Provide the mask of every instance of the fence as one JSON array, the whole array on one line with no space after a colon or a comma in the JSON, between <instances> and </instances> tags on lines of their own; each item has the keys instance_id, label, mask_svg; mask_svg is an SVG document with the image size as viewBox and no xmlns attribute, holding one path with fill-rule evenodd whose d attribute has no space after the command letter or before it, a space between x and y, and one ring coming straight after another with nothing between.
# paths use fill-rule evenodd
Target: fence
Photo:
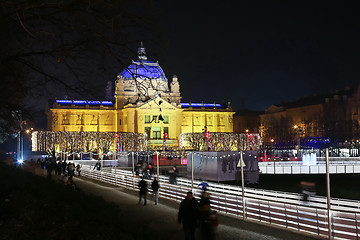
<instances>
[{"instance_id":1,"label":"fence","mask_svg":"<svg viewBox=\"0 0 360 240\"><path fill-rule=\"evenodd\" d=\"M215 183L210 183L209 192L211 196L211 203L212 209L222 214L246 220L261 222L283 228L294 230L303 233L311 234L326 239L329 235L329 229L331 229L330 235L335 239L359 239L360 202L356 201L341 199L331 199L331 204L330 219L331 227L328 226L328 214L325 197L315 196L309 197L309 201L305 202L301 201L302 195L294 193L290 193L248 188L244 188L245 196L243 200L242 195L242 187ZM84 176L118 186L137 191L139 179L136 178L131 171L122 170L114 168L109 168L102 171L93 170L91 166L83 166L82 173ZM169 184L167 176L160 176L159 180L161 187L159 191L160 197L180 202L186 194L186 192L192 189L196 198L200 196L201 190L196 187L201 182L194 180L193 188L191 180L184 178L177 178L177 185Z\"/></svg>"},{"instance_id":2,"label":"fence","mask_svg":"<svg viewBox=\"0 0 360 240\"><path fill-rule=\"evenodd\" d=\"M298 162L292 161L284 162L258 162L260 172L263 174L326 174L326 163L323 161L318 161L318 165L302 165L301 161ZM355 173L360 173L360 161L329 161L329 173L332 174Z\"/></svg>"}]
</instances>

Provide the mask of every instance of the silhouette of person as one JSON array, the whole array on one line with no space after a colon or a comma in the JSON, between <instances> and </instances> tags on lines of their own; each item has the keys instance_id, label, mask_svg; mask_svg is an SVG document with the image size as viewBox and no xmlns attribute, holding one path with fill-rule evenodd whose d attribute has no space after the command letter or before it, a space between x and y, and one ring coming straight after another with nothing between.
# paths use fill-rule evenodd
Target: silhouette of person
<instances>
[{"instance_id":1,"label":"silhouette of person","mask_svg":"<svg viewBox=\"0 0 360 240\"><path fill-rule=\"evenodd\" d=\"M195 230L197 226L197 220L198 222L197 215L198 202L193 196L193 192L189 191L186 196L184 200L181 202L178 213L178 223L183 230L185 235L185 240L194 240L195 238Z\"/></svg>"},{"instance_id":2,"label":"silhouette of person","mask_svg":"<svg viewBox=\"0 0 360 240\"><path fill-rule=\"evenodd\" d=\"M138 185L139 187L140 192L139 193L139 204L141 204L141 199L144 198L144 206L146 205L147 201L147 182L142 178Z\"/></svg>"}]
</instances>

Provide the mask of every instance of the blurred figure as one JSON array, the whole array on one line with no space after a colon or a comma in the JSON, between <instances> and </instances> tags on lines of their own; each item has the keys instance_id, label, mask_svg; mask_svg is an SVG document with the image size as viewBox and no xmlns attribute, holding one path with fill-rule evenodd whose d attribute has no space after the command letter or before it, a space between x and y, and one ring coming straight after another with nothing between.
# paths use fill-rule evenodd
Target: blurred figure
<instances>
[{"instance_id":1,"label":"blurred figure","mask_svg":"<svg viewBox=\"0 0 360 240\"><path fill-rule=\"evenodd\" d=\"M177 180L178 172L179 172L176 166L173 166L171 170L169 170L169 180L170 184L177 184Z\"/></svg>"},{"instance_id":2,"label":"blurred figure","mask_svg":"<svg viewBox=\"0 0 360 240\"><path fill-rule=\"evenodd\" d=\"M153 165L150 163L149 162L148 169L149 170L151 175L153 175L155 173L154 170Z\"/></svg>"},{"instance_id":3,"label":"blurred figure","mask_svg":"<svg viewBox=\"0 0 360 240\"><path fill-rule=\"evenodd\" d=\"M195 238L195 230L197 226L197 220L198 222L197 215L198 202L193 196L193 192L189 191L186 196L184 200L181 203L179 208L178 217L178 223L183 230L185 235L185 240L194 240Z\"/></svg>"},{"instance_id":4,"label":"blurred figure","mask_svg":"<svg viewBox=\"0 0 360 240\"><path fill-rule=\"evenodd\" d=\"M147 169L143 176L145 177L143 178L150 179L151 179L151 174L149 169Z\"/></svg>"},{"instance_id":5,"label":"blurred figure","mask_svg":"<svg viewBox=\"0 0 360 240\"><path fill-rule=\"evenodd\" d=\"M62 172L64 176L66 173L66 169L67 165L66 160L63 161L61 167L62 165Z\"/></svg>"},{"instance_id":6,"label":"blurred figure","mask_svg":"<svg viewBox=\"0 0 360 240\"><path fill-rule=\"evenodd\" d=\"M47 170L48 175L47 175L50 179L51 177L54 166L53 163L51 159L47 159L45 163L45 167Z\"/></svg>"},{"instance_id":7,"label":"blurred figure","mask_svg":"<svg viewBox=\"0 0 360 240\"><path fill-rule=\"evenodd\" d=\"M208 190L209 185L205 180L201 180L203 181L199 184L198 183L198 187L200 187L204 193L205 192Z\"/></svg>"},{"instance_id":8,"label":"blurred figure","mask_svg":"<svg viewBox=\"0 0 360 240\"><path fill-rule=\"evenodd\" d=\"M68 165L67 170L71 183L73 181L74 171L75 171L74 166L74 164L70 162Z\"/></svg>"},{"instance_id":9,"label":"blurred figure","mask_svg":"<svg viewBox=\"0 0 360 240\"><path fill-rule=\"evenodd\" d=\"M140 161L136 164L135 171L135 173L137 177L142 177L143 173L142 169L142 165Z\"/></svg>"},{"instance_id":10,"label":"blurred figure","mask_svg":"<svg viewBox=\"0 0 360 240\"><path fill-rule=\"evenodd\" d=\"M301 181L300 184L299 184L302 189L302 193L303 195L302 200L304 201L308 201L309 196L315 195L316 194L315 190L315 186L316 186L315 182L313 182Z\"/></svg>"},{"instance_id":11,"label":"blurred figure","mask_svg":"<svg viewBox=\"0 0 360 240\"><path fill-rule=\"evenodd\" d=\"M139 204L141 204L141 200L143 196L144 199L144 206L146 205L147 201L147 182L142 178L138 185L139 187Z\"/></svg>"},{"instance_id":12,"label":"blurred figure","mask_svg":"<svg viewBox=\"0 0 360 240\"><path fill-rule=\"evenodd\" d=\"M155 177L152 183L151 187L154 195L154 200L156 206L158 203L159 190L160 186L158 181L156 177Z\"/></svg>"},{"instance_id":13,"label":"blurred figure","mask_svg":"<svg viewBox=\"0 0 360 240\"><path fill-rule=\"evenodd\" d=\"M214 227L218 225L217 221L217 217L211 210L209 193L205 192L203 192L199 203L199 220L200 224L201 236L203 240L214 240L215 238L215 234Z\"/></svg>"},{"instance_id":14,"label":"blurred figure","mask_svg":"<svg viewBox=\"0 0 360 240\"><path fill-rule=\"evenodd\" d=\"M99 159L98 161L95 165L93 169L95 169L99 171L101 170L101 164Z\"/></svg>"},{"instance_id":15,"label":"blurred figure","mask_svg":"<svg viewBox=\"0 0 360 240\"><path fill-rule=\"evenodd\" d=\"M63 178L63 182L65 186L69 183L68 182L69 179L66 173Z\"/></svg>"},{"instance_id":16,"label":"blurred figure","mask_svg":"<svg viewBox=\"0 0 360 240\"><path fill-rule=\"evenodd\" d=\"M78 174L78 176L81 176L81 166L82 165L78 164L77 163L76 170Z\"/></svg>"},{"instance_id":17,"label":"blurred figure","mask_svg":"<svg viewBox=\"0 0 360 240\"><path fill-rule=\"evenodd\" d=\"M58 174L59 175L63 174L62 173L62 162L63 161L59 160L56 166Z\"/></svg>"}]
</instances>

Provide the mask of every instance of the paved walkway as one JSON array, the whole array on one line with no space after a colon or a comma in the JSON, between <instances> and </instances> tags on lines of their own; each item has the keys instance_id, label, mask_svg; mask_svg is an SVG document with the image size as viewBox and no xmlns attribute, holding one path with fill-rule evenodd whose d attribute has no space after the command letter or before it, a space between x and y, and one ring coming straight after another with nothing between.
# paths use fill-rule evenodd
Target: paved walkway
<instances>
[{"instance_id":1,"label":"paved walkway","mask_svg":"<svg viewBox=\"0 0 360 240\"><path fill-rule=\"evenodd\" d=\"M150 195L148 195L148 204L145 206L138 204L138 197L137 192L132 191L122 188L115 187L104 183L97 182L84 178L76 178L74 180L81 191L102 197L107 201L117 204L123 212L125 217L129 219L129 225L134 224L141 227L138 232L151 233L154 239L184 239L183 234L177 223L177 214L179 203L164 199L160 199L158 205L154 205ZM271 228L265 225L252 223L224 216L219 216L219 220L220 224L217 228L217 240L245 239L252 240L278 240L285 239L302 240L317 239L301 235L296 233L275 228Z\"/></svg>"},{"instance_id":2,"label":"paved walkway","mask_svg":"<svg viewBox=\"0 0 360 240\"><path fill-rule=\"evenodd\" d=\"M145 206L138 204L138 192L115 186L83 177L74 177L74 180L81 192L102 197L106 201L113 203L119 206L123 215L127 219L128 227L136 232L138 239L177 240L183 240L184 236L177 223L177 216L179 203L165 199L159 198L159 205L155 205L150 195L148 195L148 204ZM249 222L238 219L225 216L219 215L219 225L217 228L217 240L290 240L312 240L317 238L301 235L297 233L267 226L263 224ZM28 170L38 175L46 175L46 171L37 167ZM58 182L62 178L53 175L52 179ZM198 235L196 239L201 239Z\"/></svg>"}]
</instances>

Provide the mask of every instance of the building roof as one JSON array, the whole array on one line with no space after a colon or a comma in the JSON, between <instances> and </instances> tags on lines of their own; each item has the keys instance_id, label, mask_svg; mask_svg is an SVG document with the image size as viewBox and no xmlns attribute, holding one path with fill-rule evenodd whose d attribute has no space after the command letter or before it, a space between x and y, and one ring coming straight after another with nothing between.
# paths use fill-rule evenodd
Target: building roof
<instances>
[{"instance_id":1,"label":"building roof","mask_svg":"<svg viewBox=\"0 0 360 240\"><path fill-rule=\"evenodd\" d=\"M336 99L337 97L341 98L346 97L350 97L353 93L355 89L356 88L347 88L343 90L338 90L334 92L318 95L303 97L294 101L290 101L285 103L281 103L274 106L288 108L293 108L306 106L320 104L325 103L327 99Z\"/></svg>"},{"instance_id":2,"label":"building roof","mask_svg":"<svg viewBox=\"0 0 360 240\"><path fill-rule=\"evenodd\" d=\"M142 79L153 80L168 81L166 77L164 72L158 63L159 62L154 62L147 60L145 48L141 42L141 46L138 49L138 60L134 61L126 68L122 71L120 75L121 75L123 80L138 80Z\"/></svg>"},{"instance_id":3,"label":"building roof","mask_svg":"<svg viewBox=\"0 0 360 240\"><path fill-rule=\"evenodd\" d=\"M260 111L252 110L244 108L242 109L241 109L237 111L236 110L235 116L259 116L259 115L264 113L264 111Z\"/></svg>"},{"instance_id":4,"label":"building roof","mask_svg":"<svg viewBox=\"0 0 360 240\"><path fill-rule=\"evenodd\" d=\"M131 65L130 65L121 72L122 79L125 80L137 80L142 79L155 80L168 81L162 69L158 63L153 62L146 60L135 60L137 61L133 61Z\"/></svg>"}]
</instances>

